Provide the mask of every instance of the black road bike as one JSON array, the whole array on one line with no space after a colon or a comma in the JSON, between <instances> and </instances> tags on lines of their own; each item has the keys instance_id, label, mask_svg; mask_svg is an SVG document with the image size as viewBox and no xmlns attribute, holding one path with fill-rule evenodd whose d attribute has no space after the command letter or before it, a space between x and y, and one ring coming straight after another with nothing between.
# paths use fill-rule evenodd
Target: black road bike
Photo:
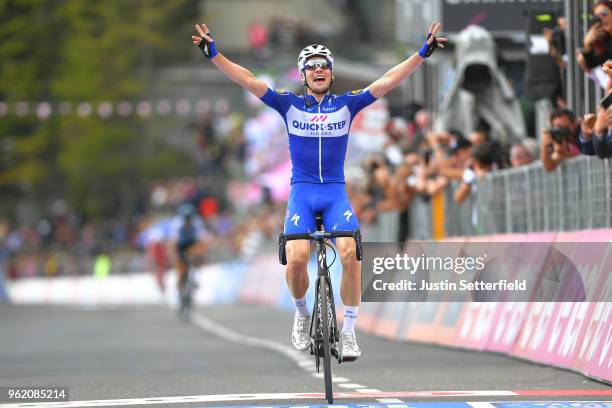
<instances>
[{"instance_id":1,"label":"black road bike","mask_svg":"<svg viewBox=\"0 0 612 408\"><path fill-rule=\"evenodd\" d=\"M195 289L198 287L195 281L191 270L192 266L190 261L186 255L184 261L186 264L186 269L185 273L184 282L179 291L179 305L178 314L180 318L186 322L189 322L191 317L191 313L193 306L193 300Z\"/></svg>"},{"instance_id":2,"label":"black road bike","mask_svg":"<svg viewBox=\"0 0 612 408\"><path fill-rule=\"evenodd\" d=\"M335 248L328 242L332 239L340 237L353 237L356 244L356 258L360 261L362 257L361 236L359 230L353 231L342 231L326 232L322 231L322 217L317 214L317 231L313 233L293 234L280 234L279 239L279 259L282 265L287 265L285 246L288 241L295 240L308 240L316 242L317 249L318 271L315 289L315 298L310 327L310 335L311 339L310 352L314 356L317 372L320 372L320 362L323 361L325 392L326 398L329 404L333 404L333 397L331 363L332 356L340 363L349 359L343 359L339 347L340 341L336 318L334 299L329 270L330 266L336 261L337 254ZM327 263L327 247L331 248L334 258L330 264Z\"/></svg>"}]
</instances>

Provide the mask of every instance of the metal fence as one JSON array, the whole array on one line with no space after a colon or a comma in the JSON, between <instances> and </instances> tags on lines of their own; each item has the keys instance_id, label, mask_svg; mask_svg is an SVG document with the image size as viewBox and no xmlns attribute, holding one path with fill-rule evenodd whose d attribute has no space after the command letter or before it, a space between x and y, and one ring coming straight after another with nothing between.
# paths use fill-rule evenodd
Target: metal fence
<instances>
[{"instance_id":1,"label":"metal fence","mask_svg":"<svg viewBox=\"0 0 612 408\"><path fill-rule=\"evenodd\" d=\"M481 182L473 203L473 211L478 219L472 219L472 234L483 234L550 231L571 231L611 227L612 223L612 177L610 160L602 160L594 156L583 156L566 162L552 172L546 173L539 163L519 168L506 170L491 174Z\"/></svg>"},{"instance_id":2,"label":"metal fence","mask_svg":"<svg viewBox=\"0 0 612 408\"><path fill-rule=\"evenodd\" d=\"M582 156L565 162L553 172L547 173L539 163L512 169L508 169L490 174L478 183L477 190L470 199L460 205L452 203L452 194L447 193L447 201L445 222L446 236L553 231L571 231L612 227L612 168L610 159L603 160L593 156Z\"/></svg>"}]
</instances>

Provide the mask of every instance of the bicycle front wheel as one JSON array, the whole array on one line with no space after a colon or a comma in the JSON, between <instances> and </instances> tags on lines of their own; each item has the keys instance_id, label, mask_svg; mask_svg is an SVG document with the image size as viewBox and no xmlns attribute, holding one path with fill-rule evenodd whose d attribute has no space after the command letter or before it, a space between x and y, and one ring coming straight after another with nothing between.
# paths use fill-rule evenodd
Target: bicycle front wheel
<instances>
[{"instance_id":1,"label":"bicycle front wheel","mask_svg":"<svg viewBox=\"0 0 612 408\"><path fill-rule=\"evenodd\" d=\"M330 337L329 312L330 305L329 300L328 280L323 276L319 278L319 295L321 298L321 332L323 339L323 358L325 390L326 398L329 404L333 404L333 394L332 383L331 362Z\"/></svg>"}]
</instances>

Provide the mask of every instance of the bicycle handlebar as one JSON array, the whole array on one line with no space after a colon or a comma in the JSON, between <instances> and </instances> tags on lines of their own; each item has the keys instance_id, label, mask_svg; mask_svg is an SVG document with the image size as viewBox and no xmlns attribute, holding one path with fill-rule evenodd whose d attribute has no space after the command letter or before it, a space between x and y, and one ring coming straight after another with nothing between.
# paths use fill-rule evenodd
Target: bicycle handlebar
<instances>
[{"instance_id":1,"label":"bicycle handlebar","mask_svg":"<svg viewBox=\"0 0 612 408\"><path fill-rule=\"evenodd\" d=\"M282 265L286 265L287 263L285 248L286 242L293 240L307 240L314 241L344 237L350 237L354 239L356 244L356 257L358 261L362 261L362 251L360 230L354 231L335 231L331 232L317 231L313 233L289 234L279 234L279 260Z\"/></svg>"}]
</instances>

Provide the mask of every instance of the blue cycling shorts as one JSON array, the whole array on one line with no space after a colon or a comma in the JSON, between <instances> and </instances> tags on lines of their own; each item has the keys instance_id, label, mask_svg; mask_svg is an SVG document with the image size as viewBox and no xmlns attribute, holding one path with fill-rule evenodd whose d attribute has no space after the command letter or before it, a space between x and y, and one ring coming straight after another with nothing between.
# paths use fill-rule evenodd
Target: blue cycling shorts
<instances>
[{"instance_id":1,"label":"blue cycling shorts","mask_svg":"<svg viewBox=\"0 0 612 408\"><path fill-rule=\"evenodd\" d=\"M359 229L359 223L349 200L344 183L327 183L321 184L304 182L292 184L285 219L284 234L311 233L316 231L316 214L321 212L325 231L354 231Z\"/></svg>"}]
</instances>

